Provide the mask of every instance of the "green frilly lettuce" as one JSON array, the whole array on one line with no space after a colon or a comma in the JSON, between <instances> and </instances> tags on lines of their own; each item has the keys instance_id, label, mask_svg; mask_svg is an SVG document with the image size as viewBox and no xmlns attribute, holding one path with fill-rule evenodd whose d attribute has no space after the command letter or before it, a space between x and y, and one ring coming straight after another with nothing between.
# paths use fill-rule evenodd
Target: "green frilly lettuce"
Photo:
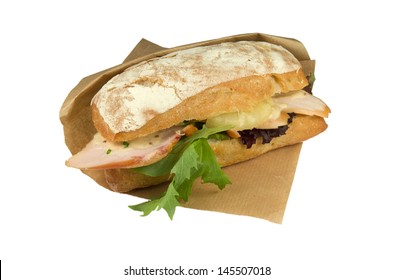
<instances>
[{"instance_id":1,"label":"green frilly lettuce","mask_svg":"<svg viewBox=\"0 0 393 280\"><path fill-rule=\"evenodd\" d=\"M172 180L166 191L161 197L144 202L140 204L129 206L131 209L143 212L143 216L149 215L152 211L157 210L164 209L172 220L176 207L180 205L180 201L187 201L192 191L192 186L195 180L200 177L203 183L212 183L216 185L221 189L231 182L219 165L211 148L207 141L208 138L221 132L230 129L230 127L224 127L208 128L205 126L189 137L181 139L167 156L159 161L150 165L132 169L135 171L150 176L172 175Z\"/></svg>"}]
</instances>

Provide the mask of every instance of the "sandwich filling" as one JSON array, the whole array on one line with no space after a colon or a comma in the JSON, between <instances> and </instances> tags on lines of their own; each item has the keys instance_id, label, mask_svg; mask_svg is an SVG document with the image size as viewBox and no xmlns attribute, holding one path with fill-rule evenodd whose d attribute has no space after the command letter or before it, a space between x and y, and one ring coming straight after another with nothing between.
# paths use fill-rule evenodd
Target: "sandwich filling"
<instances>
[{"instance_id":1,"label":"sandwich filling","mask_svg":"<svg viewBox=\"0 0 393 280\"><path fill-rule=\"evenodd\" d=\"M105 140L98 132L89 144L66 162L67 166L84 169L134 168L148 165L160 160L170 153L182 136L190 136L204 125L208 128L218 129L216 136L210 134L210 138L222 140L236 138L249 148L256 143L258 137L263 138L262 143L269 143L271 139L284 134L292 120L293 114L314 115L322 117L327 117L330 111L327 105L318 98L303 90L300 90L274 96L258 104L251 110L246 112L242 111L222 114L205 120L198 120L198 125L191 121L186 122L181 126L177 126L143 137L118 143ZM224 130L220 128L231 128Z\"/></svg>"}]
</instances>

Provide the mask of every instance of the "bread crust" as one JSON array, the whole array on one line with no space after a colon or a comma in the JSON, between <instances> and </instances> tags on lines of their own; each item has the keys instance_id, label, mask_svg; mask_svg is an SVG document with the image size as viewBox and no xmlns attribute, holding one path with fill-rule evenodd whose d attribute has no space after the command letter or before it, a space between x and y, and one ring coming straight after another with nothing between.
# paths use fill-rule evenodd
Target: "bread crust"
<instances>
[{"instance_id":1,"label":"bread crust","mask_svg":"<svg viewBox=\"0 0 393 280\"><path fill-rule=\"evenodd\" d=\"M299 63L294 56L282 47L263 42L236 42L191 49L141 63L133 66L111 80L97 93L92 102L92 118L95 126L102 136L111 141L126 141L171 127L183 121L192 119L203 120L223 113L249 110L258 103L276 94L304 88L308 83ZM189 63L186 68L181 65Z\"/></svg>"},{"instance_id":2,"label":"bread crust","mask_svg":"<svg viewBox=\"0 0 393 280\"><path fill-rule=\"evenodd\" d=\"M153 133L176 125L186 120L202 120L228 112L245 111L249 111L258 103L268 98L277 93L285 93L294 90L302 89L308 83L304 73L300 70L296 70L288 73L280 74L269 74L261 76L252 76L226 82L207 89L185 100L175 107L163 113L156 115L142 127L138 130L118 133L113 133L101 115L96 105L92 103L92 118L95 126L102 136L111 141L127 141Z\"/></svg>"},{"instance_id":3,"label":"bread crust","mask_svg":"<svg viewBox=\"0 0 393 280\"><path fill-rule=\"evenodd\" d=\"M140 42L124 62L118 65L83 78L72 90L65 99L60 111L60 118L62 125L63 123L65 143L73 155L84 148L86 144L90 142L97 130L92 121L92 99L101 88L117 75L122 73L132 66L148 60L155 59L171 53L196 47L220 44L224 42L253 41L268 42L272 44L281 45L291 52L301 64L303 71L307 76L314 73L315 65L315 61L310 59L306 49L302 43L294 39L274 36L265 34L255 33L251 34L242 34L200 42L190 44L167 49L156 45L144 39ZM158 184L161 180L156 179L156 182L149 177L145 176L141 176L141 180L145 180L138 185L137 175L129 177L124 175L124 180L130 179L134 181L125 185L116 182L109 187L108 182L114 182L108 179L108 175L112 170L105 171L101 170L82 170L82 172L91 178L100 185L108 189L122 192L126 192L128 188L132 188ZM120 174L113 176L113 180L118 180L126 170L118 170Z\"/></svg>"},{"instance_id":4,"label":"bread crust","mask_svg":"<svg viewBox=\"0 0 393 280\"><path fill-rule=\"evenodd\" d=\"M255 144L249 149L238 139L233 139L226 141L210 141L210 145L220 165L224 167L257 157L272 150L302 142L317 135L327 129L327 125L324 119L320 117L314 116L297 115L293 118L293 122L289 126L289 128L286 132L286 134L279 137L273 138L271 142L266 144L261 144L262 139L257 139L257 143Z\"/></svg>"},{"instance_id":5,"label":"bread crust","mask_svg":"<svg viewBox=\"0 0 393 280\"><path fill-rule=\"evenodd\" d=\"M221 141L209 140L209 143L216 157L219 164L224 167L248 160L259 156L272 150L282 147L299 143L313 137L326 130L327 125L324 119L320 117L314 116L297 115L293 119L285 135L275 138L268 144L262 144L260 140L249 149L241 143L240 139L234 139ZM105 176L109 186L113 191L120 192L128 192L134 189L146 187L159 184L169 180L169 175L158 177L151 177L141 174L136 173L128 169L109 169L105 171Z\"/></svg>"}]
</instances>

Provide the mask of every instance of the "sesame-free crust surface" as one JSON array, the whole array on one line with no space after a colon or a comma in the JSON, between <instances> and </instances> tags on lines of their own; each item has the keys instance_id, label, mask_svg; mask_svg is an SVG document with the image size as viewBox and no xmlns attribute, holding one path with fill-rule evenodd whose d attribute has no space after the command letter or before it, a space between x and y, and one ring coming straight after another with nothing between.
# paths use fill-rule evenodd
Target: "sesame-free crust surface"
<instances>
[{"instance_id":1,"label":"sesame-free crust surface","mask_svg":"<svg viewBox=\"0 0 393 280\"><path fill-rule=\"evenodd\" d=\"M224 168L225 172L231 177L233 184L223 192L213 197L224 195L232 198L220 199L221 203L212 202L202 198L203 194L217 192L213 186L197 187L185 207L259 217L277 223L281 223L292 182L300 150L301 144L298 144L275 150L248 161ZM80 82L69 94L64 102L60 112L60 118L64 128L64 136L66 144L72 154L77 153L91 140L96 131L91 118L91 108L90 104L93 97L104 84L115 75L120 73L130 66L141 61L166 54L172 51L196 46L214 44L222 42L245 40L259 40L281 45L293 53L302 65L303 71L307 76L314 71L315 61L310 59L304 46L298 40L257 33L237 35L191 44L170 49L163 48L144 39L136 46L123 63L84 78ZM129 194L148 198L154 196L162 190L165 183L158 186L135 190ZM93 171L83 171L100 185L110 189L103 170L95 170ZM241 190L242 197L235 192ZM280 172L279 181L275 174ZM252 176L253 180L246 180ZM262 194L261 190L266 190Z\"/></svg>"}]
</instances>

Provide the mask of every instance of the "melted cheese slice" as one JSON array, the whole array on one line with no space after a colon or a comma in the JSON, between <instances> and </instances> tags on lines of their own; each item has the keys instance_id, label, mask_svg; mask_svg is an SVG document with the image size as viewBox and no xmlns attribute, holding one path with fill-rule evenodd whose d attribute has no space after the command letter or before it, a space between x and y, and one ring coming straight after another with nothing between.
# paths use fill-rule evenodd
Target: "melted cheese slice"
<instances>
[{"instance_id":1,"label":"melted cheese slice","mask_svg":"<svg viewBox=\"0 0 393 280\"><path fill-rule=\"evenodd\" d=\"M287 124L288 117L286 113L293 113L308 115L314 115L322 117L328 117L330 110L328 106L321 100L303 90L300 90L274 96L267 100L256 105L251 111L243 112L242 111L223 114L207 119L206 124L209 127L216 127L224 125L232 125L237 131L256 128L265 129L277 128L279 126Z\"/></svg>"}]
</instances>

